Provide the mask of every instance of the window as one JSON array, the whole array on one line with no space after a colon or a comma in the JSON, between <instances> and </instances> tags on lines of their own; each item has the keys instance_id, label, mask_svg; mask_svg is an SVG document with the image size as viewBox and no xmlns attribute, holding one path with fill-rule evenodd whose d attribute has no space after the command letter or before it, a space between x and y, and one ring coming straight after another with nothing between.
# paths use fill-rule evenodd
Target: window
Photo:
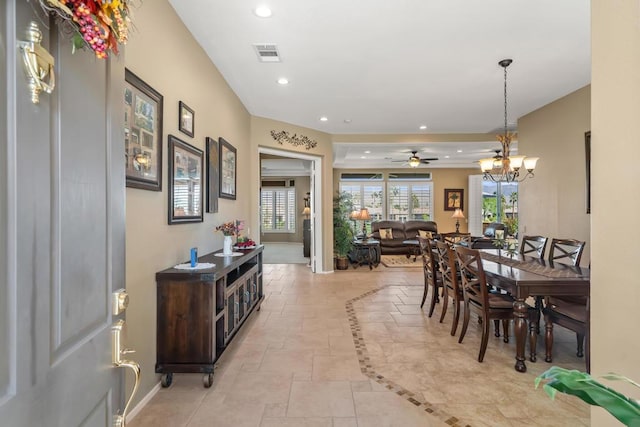
<instances>
[{"instance_id":1,"label":"window","mask_svg":"<svg viewBox=\"0 0 640 427\"><path fill-rule=\"evenodd\" d=\"M295 188L269 188L261 191L261 223L263 232L278 232L295 233L296 212L295 201L296 199Z\"/></svg>"},{"instance_id":2,"label":"window","mask_svg":"<svg viewBox=\"0 0 640 427\"><path fill-rule=\"evenodd\" d=\"M499 222L504 224L507 228L507 233L516 237L518 229L518 208L517 204L518 198L518 182L493 182L483 181L482 186L482 217L483 223Z\"/></svg>"},{"instance_id":3,"label":"window","mask_svg":"<svg viewBox=\"0 0 640 427\"><path fill-rule=\"evenodd\" d=\"M368 208L372 220L390 219L403 221L416 219L425 220L430 220L433 216L432 193L433 185L430 174L398 174L390 174L386 183L379 174L373 175L365 181L350 177L346 179L343 173L340 185L340 191L349 193L352 197L352 201L355 209Z\"/></svg>"},{"instance_id":4,"label":"window","mask_svg":"<svg viewBox=\"0 0 640 427\"><path fill-rule=\"evenodd\" d=\"M414 182L394 180L388 183L388 219L405 221L408 220L430 220L432 217L432 182Z\"/></svg>"},{"instance_id":5,"label":"window","mask_svg":"<svg viewBox=\"0 0 640 427\"><path fill-rule=\"evenodd\" d=\"M340 192L345 192L350 194L354 209L358 210L363 207L367 208L372 219L373 220L379 220L384 217L383 194L383 182L353 182L340 182Z\"/></svg>"}]
</instances>

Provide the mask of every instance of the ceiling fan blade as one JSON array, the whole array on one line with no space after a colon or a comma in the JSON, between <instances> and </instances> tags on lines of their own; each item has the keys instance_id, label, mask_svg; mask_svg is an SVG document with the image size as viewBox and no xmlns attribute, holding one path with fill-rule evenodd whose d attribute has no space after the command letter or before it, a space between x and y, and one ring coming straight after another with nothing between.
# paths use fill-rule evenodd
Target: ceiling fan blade
<instances>
[{"instance_id":1,"label":"ceiling fan blade","mask_svg":"<svg viewBox=\"0 0 640 427\"><path fill-rule=\"evenodd\" d=\"M419 160L424 163L428 163L430 161L436 161L440 159L437 158L423 158Z\"/></svg>"}]
</instances>

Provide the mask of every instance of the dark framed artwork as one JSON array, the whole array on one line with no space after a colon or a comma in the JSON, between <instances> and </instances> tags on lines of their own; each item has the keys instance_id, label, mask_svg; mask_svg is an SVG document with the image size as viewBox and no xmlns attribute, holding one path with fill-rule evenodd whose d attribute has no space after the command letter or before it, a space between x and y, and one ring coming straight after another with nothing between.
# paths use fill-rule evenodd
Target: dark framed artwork
<instances>
[{"instance_id":1,"label":"dark framed artwork","mask_svg":"<svg viewBox=\"0 0 640 427\"><path fill-rule=\"evenodd\" d=\"M221 137L219 140L219 148L220 156L219 160L220 178L219 183L220 187L219 196L221 198L236 200L236 195L237 153L235 147Z\"/></svg>"},{"instance_id":2,"label":"dark framed artwork","mask_svg":"<svg viewBox=\"0 0 640 427\"><path fill-rule=\"evenodd\" d=\"M586 169L586 213L589 214L591 213L591 207L590 209L591 201L591 177L590 170L591 160L590 162L591 154L590 131L585 132L585 147Z\"/></svg>"},{"instance_id":3,"label":"dark framed artwork","mask_svg":"<svg viewBox=\"0 0 640 427\"><path fill-rule=\"evenodd\" d=\"M204 159L203 152L172 135L169 135L169 181L168 214L169 224L203 222L203 167Z\"/></svg>"},{"instance_id":4,"label":"dark framed artwork","mask_svg":"<svg viewBox=\"0 0 640 427\"><path fill-rule=\"evenodd\" d=\"M206 136L206 169L207 183L206 212L211 213L217 213L218 211L219 177L219 155L218 142L214 139Z\"/></svg>"},{"instance_id":5,"label":"dark framed artwork","mask_svg":"<svg viewBox=\"0 0 640 427\"><path fill-rule=\"evenodd\" d=\"M125 115L124 119L125 155L126 186L134 188L156 191L162 191L162 134L163 96L129 70L125 68L125 84L124 93Z\"/></svg>"},{"instance_id":6,"label":"dark framed artwork","mask_svg":"<svg viewBox=\"0 0 640 427\"><path fill-rule=\"evenodd\" d=\"M444 211L455 211L455 209L459 209L464 210L464 205L463 207L464 199L464 189L444 189Z\"/></svg>"},{"instance_id":7,"label":"dark framed artwork","mask_svg":"<svg viewBox=\"0 0 640 427\"><path fill-rule=\"evenodd\" d=\"M195 114L193 109L189 108L186 104L179 100L179 130L183 133L191 137L195 136L194 135L194 126Z\"/></svg>"}]
</instances>

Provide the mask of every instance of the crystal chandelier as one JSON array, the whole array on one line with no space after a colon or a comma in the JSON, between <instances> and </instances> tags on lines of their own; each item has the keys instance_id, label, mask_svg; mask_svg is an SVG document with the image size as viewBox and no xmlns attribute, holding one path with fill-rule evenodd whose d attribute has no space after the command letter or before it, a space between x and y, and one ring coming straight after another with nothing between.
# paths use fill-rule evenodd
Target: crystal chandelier
<instances>
[{"instance_id":1,"label":"crystal chandelier","mask_svg":"<svg viewBox=\"0 0 640 427\"><path fill-rule=\"evenodd\" d=\"M479 160L480 166L485 180L490 180L496 182L520 182L529 177L533 177L538 157L528 157L521 155L510 156L510 145L516 134L508 132L507 123L507 67L513 62L510 58L499 61L499 65L504 68L504 134L496 136L502 147L501 150L496 150L496 155L491 158L487 158ZM520 177L520 171L523 165L527 173Z\"/></svg>"}]
</instances>

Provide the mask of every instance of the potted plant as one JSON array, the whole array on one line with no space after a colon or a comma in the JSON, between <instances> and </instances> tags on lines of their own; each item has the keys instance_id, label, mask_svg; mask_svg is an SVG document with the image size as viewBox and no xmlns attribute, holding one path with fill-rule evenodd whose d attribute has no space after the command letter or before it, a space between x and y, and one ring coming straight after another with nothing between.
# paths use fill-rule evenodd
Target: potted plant
<instances>
[{"instance_id":1,"label":"potted plant","mask_svg":"<svg viewBox=\"0 0 640 427\"><path fill-rule=\"evenodd\" d=\"M353 231L349 219L349 214L353 209L353 205L350 193L342 192L335 195L333 201L333 217L334 239L334 252L336 269L345 271L348 267L348 255L352 248L353 240Z\"/></svg>"}]
</instances>

